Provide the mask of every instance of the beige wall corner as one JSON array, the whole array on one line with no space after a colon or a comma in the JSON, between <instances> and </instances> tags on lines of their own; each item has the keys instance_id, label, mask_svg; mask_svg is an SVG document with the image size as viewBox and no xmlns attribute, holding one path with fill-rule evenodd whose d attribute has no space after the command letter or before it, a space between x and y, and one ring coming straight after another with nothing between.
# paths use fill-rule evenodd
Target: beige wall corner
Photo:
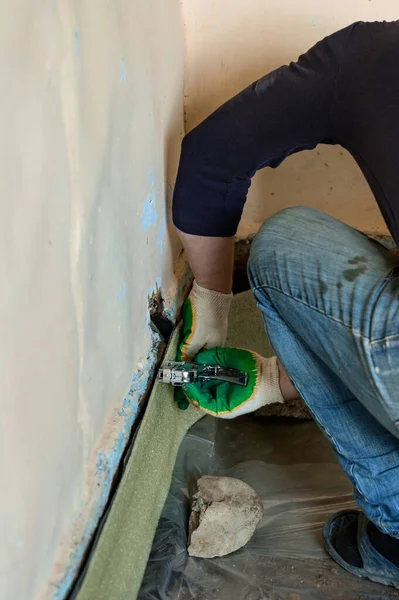
<instances>
[{"instance_id":1,"label":"beige wall corner","mask_svg":"<svg viewBox=\"0 0 399 600\"><path fill-rule=\"evenodd\" d=\"M210 0L183 0L187 45L185 108L187 130L191 129L218 106L252 82L281 65L293 60L325 36L356 21L397 20L399 15L397 0L356 0L325 3L314 0L287 0L283 2L276 0L221 0L217 2ZM344 151L336 147L319 146L316 150L295 155L286 160L277 170L263 169L254 178L239 231L239 238L255 232L263 221L275 212L287 206L303 204L318 208L358 228L371 231L386 232L386 227L364 178L352 158Z\"/></svg>"},{"instance_id":2,"label":"beige wall corner","mask_svg":"<svg viewBox=\"0 0 399 600\"><path fill-rule=\"evenodd\" d=\"M184 40L179 1L148 0L104 2L68 0L52 2L18 0L7 7L0 24L1 62L2 66L1 123L0 275L2 286L0 313L1 480L1 599L10 600L62 599L72 579L86 542L105 503L111 480L154 364L158 340L151 332L148 315L148 296L157 284L162 290L171 319L179 305L176 297L185 268L175 265L181 250L170 224L170 204L183 128L183 106Z\"/></svg>"}]
</instances>

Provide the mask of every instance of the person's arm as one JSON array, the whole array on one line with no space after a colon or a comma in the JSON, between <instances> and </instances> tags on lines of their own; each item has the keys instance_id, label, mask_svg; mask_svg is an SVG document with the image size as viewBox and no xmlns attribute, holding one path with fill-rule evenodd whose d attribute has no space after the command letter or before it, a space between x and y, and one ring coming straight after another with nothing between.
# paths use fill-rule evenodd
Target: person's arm
<instances>
[{"instance_id":1,"label":"person's arm","mask_svg":"<svg viewBox=\"0 0 399 600\"><path fill-rule=\"evenodd\" d=\"M278 69L256 81L219 108L185 136L182 143L180 162L173 197L173 221L178 230L191 235L220 238L233 237L236 233L252 177L258 169L268 166L275 168L288 156L301 150L311 149L323 141L335 143L340 141L335 121L334 102L344 64L345 50L354 25L332 35L317 44L296 62Z\"/></svg>"},{"instance_id":2,"label":"person's arm","mask_svg":"<svg viewBox=\"0 0 399 600\"><path fill-rule=\"evenodd\" d=\"M178 230L179 235L185 249L193 274L198 285L204 288L226 294L230 294L232 290L232 285L234 254L234 238L225 238L198 236L184 233Z\"/></svg>"},{"instance_id":3,"label":"person's arm","mask_svg":"<svg viewBox=\"0 0 399 600\"><path fill-rule=\"evenodd\" d=\"M183 333L177 356L177 360L191 361L201 349L224 345L227 336L228 318L232 297L232 286L234 251L234 238L207 237L188 234L178 231L180 237L183 243L194 277L194 284L189 296L183 308Z\"/></svg>"},{"instance_id":4,"label":"person's arm","mask_svg":"<svg viewBox=\"0 0 399 600\"><path fill-rule=\"evenodd\" d=\"M233 256L233 239L236 233L252 177L257 170L266 166L277 167L287 156L301 150L313 148L322 141L338 141L334 120L334 100L346 47L353 25L325 39L294 63L280 68L257 81L227 102L183 138L179 168L173 199L173 220L183 242L195 278L194 285L183 315L184 333L181 356L185 358L193 357L200 349L224 344L227 331L227 318L231 300Z\"/></svg>"}]
</instances>

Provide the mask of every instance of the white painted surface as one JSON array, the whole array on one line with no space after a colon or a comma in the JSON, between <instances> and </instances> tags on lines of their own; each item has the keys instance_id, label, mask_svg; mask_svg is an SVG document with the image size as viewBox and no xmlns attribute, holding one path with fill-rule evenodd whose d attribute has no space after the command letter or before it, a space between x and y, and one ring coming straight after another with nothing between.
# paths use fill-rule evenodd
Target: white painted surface
<instances>
[{"instance_id":1,"label":"white painted surface","mask_svg":"<svg viewBox=\"0 0 399 600\"><path fill-rule=\"evenodd\" d=\"M183 126L184 43L179 0L58 0L16 0L3 6L0 31L1 96L0 257L0 311L1 517L0 598L4 600L31 600L51 597L88 522L101 490L101 477L95 474L97 452L110 450L123 426L123 415L116 414L130 386L132 374L144 363L150 342L147 314L147 294L158 279L171 301L176 284L172 263L180 249L165 223L168 184L173 184Z\"/></svg>"},{"instance_id":2,"label":"white painted surface","mask_svg":"<svg viewBox=\"0 0 399 600\"><path fill-rule=\"evenodd\" d=\"M325 36L358 20L399 20L399 6L397 0L339 0L329 3L312 0L245 0L184 0L184 11L188 57L187 61L185 99L187 130L192 128L222 103L261 76L281 65L293 60ZM319 146L316 151L300 153L287 159L277 170L265 169L255 176L239 231L242 236L254 232L267 217L285 206L303 204L321 209L361 229L385 232L386 228L374 199L361 173L352 158L338 147Z\"/></svg>"}]
</instances>

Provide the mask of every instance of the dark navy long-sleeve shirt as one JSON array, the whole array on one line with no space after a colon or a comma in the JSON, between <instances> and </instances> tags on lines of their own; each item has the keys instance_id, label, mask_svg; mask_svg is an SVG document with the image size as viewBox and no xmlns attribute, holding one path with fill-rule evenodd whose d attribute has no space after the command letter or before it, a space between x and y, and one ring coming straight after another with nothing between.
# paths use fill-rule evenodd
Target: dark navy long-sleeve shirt
<instances>
[{"instance_id":1,"label":"dark navy long-sleeve shirt","mask_svg":"<svg viewBox=\"0 0 399 600\"><path fill-rule=\"evenodd\" d=\"M386 222L395 240L399 245L399 21L394 22L356 23L326 38L289 66L284 66L258 80L218 109L184 137L173 202L173 221L181 231L196 235L226 237L233 236L236 232L252 177L258 169L268 166L276 167L289 155L301 150L314 148L319 143L339 144L350 152L362 170L374 194Z\"/></svg>"}]
</instances>

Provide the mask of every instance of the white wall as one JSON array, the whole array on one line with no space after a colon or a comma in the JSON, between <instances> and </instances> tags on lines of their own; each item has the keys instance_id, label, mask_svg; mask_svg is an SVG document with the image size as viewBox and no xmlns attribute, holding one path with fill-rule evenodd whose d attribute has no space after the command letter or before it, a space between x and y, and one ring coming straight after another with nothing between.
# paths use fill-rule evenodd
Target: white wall
<instances>
[{"instance_id":1,"label":"white wall","mask_svg":"<svg viewBox=\"0 0 399 600\"><path fill-rule=\"evenodd\" d=\"M261 76L279 66L293 60L325 36L358 20L399 20L399 6L397 0L338 0L334 2L321 2L317 0L224 0L184 0L184 14L188 52L186 72L185 102L187 126L188 131L222 103ZM339 147L319 146L316 151L300 153L289 158L277 170L265 169L255 176L240 229L241 236L253 233L268 216L287 205L302 204L316 207L361 229L385 232L385 227L376 204L363 177L353 159Z\"/></svg>"},{"instance_id":2,"label":"white wall","mask_svg":"<svg viewBox=\"0 0 399 600\"><path fill-rule=\"evenodd\" d=\"M113 472L153 364L152 344L147 315L147 295L158 281L172 310L178 282L172 268L180 249L166 222L166 199L171 195L183 126L184 43L179 0L16 0L2 4L0 27L0 132L0 230L0 312L1 518L0 597L4 600L31 600L63 596L83 548L82 541L93 526L104 503ZM121 409L133 378L132 392Z\"/></svg>"}]
</instances>

